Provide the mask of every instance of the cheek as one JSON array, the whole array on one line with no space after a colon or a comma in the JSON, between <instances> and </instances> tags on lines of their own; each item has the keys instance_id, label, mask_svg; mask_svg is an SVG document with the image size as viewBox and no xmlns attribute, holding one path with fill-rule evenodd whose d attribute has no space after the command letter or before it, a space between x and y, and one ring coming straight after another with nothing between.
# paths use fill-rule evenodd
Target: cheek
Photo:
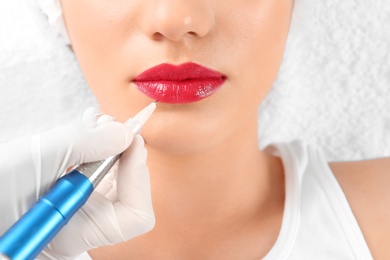
<instances>
[{"instance_id":1,"label":"cheek","mask_svg":"<svg viewBox=\"0 0 390 260\"><path fill-rule=\"evenodd\" d=\"M137 1L126 1L122 0L116 1L103 0L91 1L82 0L78 1L74 0L62 0L61 4L67 29L70 35L72 41L72 45L78 45L85 41L94 43L94 45L105 48L107 43L111 42L113 43L118 40L120 41L125 35L124 31L131 31L135 25L132 21L138 19L139 15L139 8L136 4Z\"/></svg>"},{"instance_id":2,"label":"cheek","mask_svg":"<svg viewBox=\"0 0 390 260\"><path fill-rule=\"evenodd\" d=\"M114 1L102 0L90 1L82 0L78 1L74 0L63 0L61 4L68 33L71 40L72 46L84 75L89 85L97 98L102 109L106 110L114 104L118 104L127 90L122 86L127 86L126 81L128 77L123 77L133 65L134 62L129 59L123 59L124 53L119 51L125 43L129 33L135 30L136 24L132 21L138 19L139 13L139 8L133 3L138 1L126 1L122 0Z\"/></svg>"},{"instance_id":3,"label":"cheek","mask_svg":"<svg viewBox=\"0 0 390 260\"><path fill-rule=\"evenodd\" d=\"M242 4L236 7L232 6L226 7L221 14L221 31L224 35L219 36L226 39L225 44L226 49L230 49L229 54L226 58L226 63L231 65L231 61L234 61L231 80L235 82L234 86L244 93L246 102L252 101L258 105L268 92L276 78L282 60L289 27L293 1L283 0L277 0L273 1L248 1L246 5ZM228 17L227 13L235 15ZM233 9L240 10L234 12Z\"/></svg>"}]
</instances>

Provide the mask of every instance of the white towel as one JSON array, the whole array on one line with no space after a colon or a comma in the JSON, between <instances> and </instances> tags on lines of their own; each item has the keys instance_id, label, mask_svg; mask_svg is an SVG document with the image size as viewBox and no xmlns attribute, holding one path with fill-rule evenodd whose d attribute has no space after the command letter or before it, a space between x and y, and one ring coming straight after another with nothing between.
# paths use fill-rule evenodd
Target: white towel
<instances>
[{"instance_id":1,"label":"white towel","mask_svg":"<svg viewBox=\"0 0 390 260\"><path fill-rule=\"evenodd\" d=\"M262 145L270 142L290 140L300 138L322 146L329 160L353 160L386 156L390 155L390 68L390 3L386 0L325 0L296 0L293 21L285 55L279 75L270 94L262 104L259 114L259 129ZM63 40L56 37L32 0L1 0L0 8L0 140L41 131L70 121L88 106L97 106L96 101L86 84L73 53L67 47Z\"/></svg>"}]
</instances>

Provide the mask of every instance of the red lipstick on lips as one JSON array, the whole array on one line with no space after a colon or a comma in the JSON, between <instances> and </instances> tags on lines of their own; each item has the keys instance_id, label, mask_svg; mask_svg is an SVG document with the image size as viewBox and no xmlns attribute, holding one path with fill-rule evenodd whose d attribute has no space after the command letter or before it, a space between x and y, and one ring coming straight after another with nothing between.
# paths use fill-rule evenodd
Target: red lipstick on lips
<instances>
[{"instance_id":1,"label":"red lipstick on lips","mask_svg":"<svg viewBox=\"0 0 390 260\"><path fill-rule=\"evenodd\" d=\"M162 64L151 68L138 75L133 81L139 90L151 98L166 103L179 104L195 102L205 98L215 93L220 86L225 82L226 76L216 71L204 67L195 63L184 63L184 64L177 66L169 64Z\"/></svg>"}]
</instances>

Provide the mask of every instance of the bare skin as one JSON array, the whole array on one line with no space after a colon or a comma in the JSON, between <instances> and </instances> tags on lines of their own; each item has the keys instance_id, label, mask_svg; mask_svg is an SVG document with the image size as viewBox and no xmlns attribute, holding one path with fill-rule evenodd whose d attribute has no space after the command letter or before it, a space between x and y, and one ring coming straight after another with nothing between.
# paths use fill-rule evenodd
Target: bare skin
<instances>
[{"instance_id":1,"label":"bare skin","mask_svg":"<svg viewBox=\"0 0 390 260\"><path fill-rule=\"evenodd\" d=\"M280 158L271 156L258 149L257 122L257 110L275 80L281 62L286 41L293 7L293 0L232 0L228 1L210 0L185 1L181 0L118 1L102 0L95 1L75 0L63 0L62 5L66 26L76 55L87 81L98 100L102 111L123 122L153 100L138 91L131 80L146 69L161 63L179 64L190 61L198 63L221 72L228 77L223 87L210 97L195 103L178 105L160 104L142 133L147 146L153 203L156 217L156 226L151 232L120 244L96 249L89 252L94 259L259 259L265 256L275 243L281 227L284 203L284 170ZM371 228L373 220L386 219L390 214L381 210L381 200L390 201L383 183L389 179L384 172L389 163L355 175L355 163L339 163L330 165L345 191L374 256L380 259L390 254L383 241L390 232L390 227ZM361 163L364 169L371 169L377 161ZM367 215L368 202L373 215ZM363 186L366 181L373 184L368 187ZM352 184L364 188L352 188Z\"/></svg>"},{"instance_id":2,"label":"bare skin","mask_svg":"<svg viewBox=\"0 0 390 260\"><path fill-rule=\"evenodd\" d=\"M390 259L390 251L389 247L390 235L390 190L388 186L390 182L390 176L389 172L390 166L390 158L382 158L378 159L350 162L339 162L331 163L330 166L342 188L345 194L365 238L374 259Z\"/></svg>"}]
</instances>

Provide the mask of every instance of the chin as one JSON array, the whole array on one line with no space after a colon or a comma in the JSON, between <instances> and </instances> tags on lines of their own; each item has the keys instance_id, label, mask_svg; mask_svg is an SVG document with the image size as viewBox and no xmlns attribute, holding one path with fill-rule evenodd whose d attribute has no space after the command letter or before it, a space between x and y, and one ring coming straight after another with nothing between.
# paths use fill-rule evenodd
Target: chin
<instances>
[{"instance_id":1,"label":"chin","mask_svg":"<svg viewBox=\"0 0 390 260\"><path fill-rule=\"evenodd\" d=\"M218 146L222 141L221 135L218 135L216 129L213 131L209 129L196 127L195 123L182 124L174 126L166 123L162 125L155 122L148 122L148 124L142 131L142 135L145 140L146 147L156 152L178 156L186 156L198 154L206 152Z\"/></svg>"}]
</instances>

